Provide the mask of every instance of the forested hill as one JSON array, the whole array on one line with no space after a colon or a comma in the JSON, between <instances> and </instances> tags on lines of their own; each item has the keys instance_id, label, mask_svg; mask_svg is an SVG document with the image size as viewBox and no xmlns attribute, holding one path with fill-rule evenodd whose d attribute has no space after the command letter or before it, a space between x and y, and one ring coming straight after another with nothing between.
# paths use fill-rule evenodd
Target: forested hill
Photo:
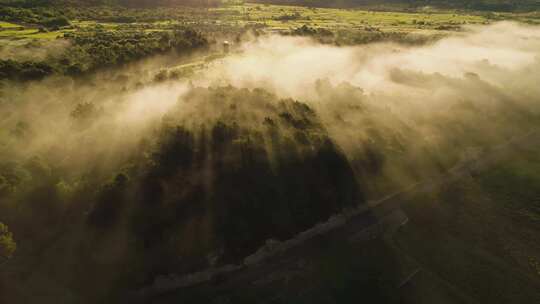
<instances>
[{"instance_id":1,"label":"forested hill","mask_svg":"<svg viewBox=\"0 0 540 304\"><path fill-rule=\"evenodd\" d=\"M521 1L511 0L248 0L247 2L289 5L294 5L320 7L326 7L347 8L367 6L394 6L402 8L415 8L427 6L456 9L464 9L494 11L506 11L535 10L540 9L540 0L525 0ZM80 6L109 5L117 5L129 7L183 6L214 7L219 5L226 1L220 0L0 0L0 6L4 5L28 7L54 5L75 5Z\"/></svg>"},{"instance_id":2,"label":"forested hill","mask_svg":"<svg viewBox=\"0 0 540 304\"><path fill-rule=\"evenodd\" d=\"M319 7L337 7L341 8L365 6L384 5L397 5L403 7L415 8L429 6L444 8L463 9L495 11L535 10L540 9L540 0L525 0L521 1L509 0L250 0L250 2L290 5L295 5Z\"/></svg>"},{"instance_id":3,"label":"forested hill","mask_svg":"<svg viewBox=\"0 0 540 304\"><path fill-rule=\"evenodd\" d=\"M130 7L144 7L167 6L191 6L204 7L217 6L223 2L220 0L0 0L0 6L5 5L11 6L30 7L54 5L69 5L84 6L107 5L118 5Z\"/></svg>"}]
</instances>

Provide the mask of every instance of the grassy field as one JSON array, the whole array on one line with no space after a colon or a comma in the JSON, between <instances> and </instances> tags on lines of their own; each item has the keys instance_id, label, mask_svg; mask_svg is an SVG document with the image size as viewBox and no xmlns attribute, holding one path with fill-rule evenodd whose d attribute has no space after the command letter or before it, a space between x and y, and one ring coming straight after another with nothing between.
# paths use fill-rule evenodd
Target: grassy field
<instances>
[{"instance_id":1,"label":"grassy field","mask_svg":"<svg viewBox=\"0 0 540 304\"><path fill-rule=\"evenodd\" d=\"M379 27L386 30L414 30L436 28L445 25L480 24L487 22L485 17L477 15L449 13L448 12L436 13L429 12L425 13L384 12L349 9L335 9L286 6L246 4L213 9L222 13L226 21L246 24L253 23L262 23L273 29L284 29L301 26L305 24L317 27L333 29L357 27Z\"/></svg>"},{"instance_id":2,"label":"grassy field","mask_svg":"<svg viewBox=\"0 0 540 304\"><path fill-rule=\"evenodd\" d=\"M18 40L21 39L55 39L59 37L63 36L63 32L61 31L41 32L37 29L25 28L26 29L14 30L8 30L0 31L0 39Z\"/></svg>"},{"instance_id":3,"label":"grassy field","mask_svg":"<svg viewBox=\"0 0 540 304\"><path fill-rule=\"evenodd\" d=\"M15 24L7 22L0 21L0 30L13 29L17 29L22 27L22 26Z\"/></svg>"},{"instance_id":4,"label":"grassy field","mask_svg":"<svg viewBox=\"0 0 540 304\"><path fill-rule=\"evenodd\" d=\"M404 255L410 255L422 265L474 299L488 299L487 303L537 303L540 298L538 288L540 281L540 250L537 233L540 222L540 193L537 186L540 180L538 146L517 147L504 158L486 170L473 173L471 177L446 186L439 191L426 196L415 196L404 208L411 219L410 224L395 236L396 243Z\"/></svg>"},{"instance_id":5,"label":"grassy field","mask_svg":"<svg viewBox=\"0 0 540 304\"><path fill-rule=\"evenodd\" d=\"M191 10L189 15L184 13L182 8L172 8L169 15L160 14L157 21L149 22L117 23L109 22L101 22L94 20L71 20L72 26L46 32L41 32L36 28L5 22L0 22L0 39L4 40L21 39L54 39L62 36L63 32L68 32L97 27L108 30L121 30L142 28L146 31L160 31L167 30L180 24L187 24L217 30L228 27L237 28L243 28L247 26L256 26L267 31L289 31L305 25L315 28L333 31L346 30L363 30L387 32L412 32L432 34L434 32L445 32L457 30L463 25L472 24L484 24L501 20L512 20L534 24L540 23L540 14L536 12L523 14L501 13L442 11L391 12L350 9L312 8L294 6L264 5L247 3L228 5L216 8ZM148 16L149 12L143 11L129 11L133 16Z\"/></svg>"}]
</instances>

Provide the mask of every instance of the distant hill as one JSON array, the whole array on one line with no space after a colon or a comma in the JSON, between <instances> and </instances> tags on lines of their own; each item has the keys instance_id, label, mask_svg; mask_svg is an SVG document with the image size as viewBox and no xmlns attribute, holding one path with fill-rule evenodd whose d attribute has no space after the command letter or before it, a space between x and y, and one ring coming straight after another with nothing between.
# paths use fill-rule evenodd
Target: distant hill
<instances>
[{"instance_id":1,"label":"distant hill","mask_svg":"<svg viewBox=\"0 0 540 304\"><path fill-rule=\"evenodd\" d=\"M116 0L120 5L129 6L141 7L141 6L145 7L158 6L176 6L180 5L185 6L200 6L204 7L217 6L221 4L221 0Z\"/></svg>"},{"instance_id":2,"label":"distant hill","mask_svg":"<svg viewBox=\"0 0 540 304\"><path fill-rule=\"evenodd\" d=\"M409 0L248 0L245 2L272 4L320 7L350 8L368 6L384 6L382 7L394 6L404 8L415 8L429 6L444 8L463 9L490 11L507 11L530 10L536 10L540 9L540 0L525 0L521 1L515 0ZM83 6L106 5L119 5L129 7L183 6L210 7L218 6L224 1L220 0L0 0L0 6L5 5L12 6L31 7L53 5L70 5Z\"/></svg>"},{"instance_id":3,"label":"distant hill","mask_svg":"<svg viewBox=\"0 0 540 304\"><path fill-rule=\"evenodd\" d=\"M218 6L223 1L219 0L0 0L0 6L4 5L11 6L30 7L54 5L72 5L83 6L106 5L118 5L132 7L144 7L167 6L203 6L201 7Z\"/></svg>"},{"instance_id":4,"label":"distant hill","mask_svg":"<svg viewBox=\"0 0 540 304\"><path fill-rule=\"evenodd\" d=\"M367 6L380 5L399 5L414 8L426 6L431 6L443 8L469 9L474 10L497 11L535 10L540 8L540 1L536 0L524 0L522 1L510 0L426 0L250 0L250 2L287 5L294 5L320 7L337 7L341 8Z\"/></svg>"}]
</instances>

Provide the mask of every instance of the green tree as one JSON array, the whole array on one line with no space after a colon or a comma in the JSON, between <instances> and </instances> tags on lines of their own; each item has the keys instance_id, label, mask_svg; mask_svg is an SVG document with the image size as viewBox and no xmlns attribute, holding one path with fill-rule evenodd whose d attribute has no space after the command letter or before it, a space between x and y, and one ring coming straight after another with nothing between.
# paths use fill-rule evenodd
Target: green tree
<instances>
[{"instance_id":1,"label":"green tree","mask_svg":"<svg viewBox=\"0 0 540 304\"><path fill-rule=\"evenodd\" d=\"M0 258L5 259L11 258L13 255L16 249L16 244L14 240L13 241L13 236L11 232L9 232L8 228L9 227L1 222L0 223Z\"/></svg>"}]
</instances>

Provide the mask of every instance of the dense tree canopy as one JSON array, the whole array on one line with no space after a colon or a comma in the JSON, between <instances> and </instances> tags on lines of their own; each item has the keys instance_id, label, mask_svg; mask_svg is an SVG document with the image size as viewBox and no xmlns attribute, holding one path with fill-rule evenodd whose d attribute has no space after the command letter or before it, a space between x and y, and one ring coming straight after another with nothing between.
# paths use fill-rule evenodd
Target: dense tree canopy
<instances>
[{"instance_id":1,"label":"dense tree canopy","mask_svg":"<svg viewBox=\"0 0 540 304\"><path fill-rule=\"evenodd\" d=\"M120 65L149 56L170 51L181 53L186 53L196 49L204 48L208 43L207 39L199 32L189 28L179 28L172 32L116 31L106 31L97 27L97 29L67 35L64 37L73 43L67 48L61 56L54 58L47 58L43 61L28 61L22 62L11 60L0 60L0 79L20 80L20 81L41 79L56 72L76 76L88 71L94 71L101 68L108 68Z\"/></svg>"}]
</instances>

